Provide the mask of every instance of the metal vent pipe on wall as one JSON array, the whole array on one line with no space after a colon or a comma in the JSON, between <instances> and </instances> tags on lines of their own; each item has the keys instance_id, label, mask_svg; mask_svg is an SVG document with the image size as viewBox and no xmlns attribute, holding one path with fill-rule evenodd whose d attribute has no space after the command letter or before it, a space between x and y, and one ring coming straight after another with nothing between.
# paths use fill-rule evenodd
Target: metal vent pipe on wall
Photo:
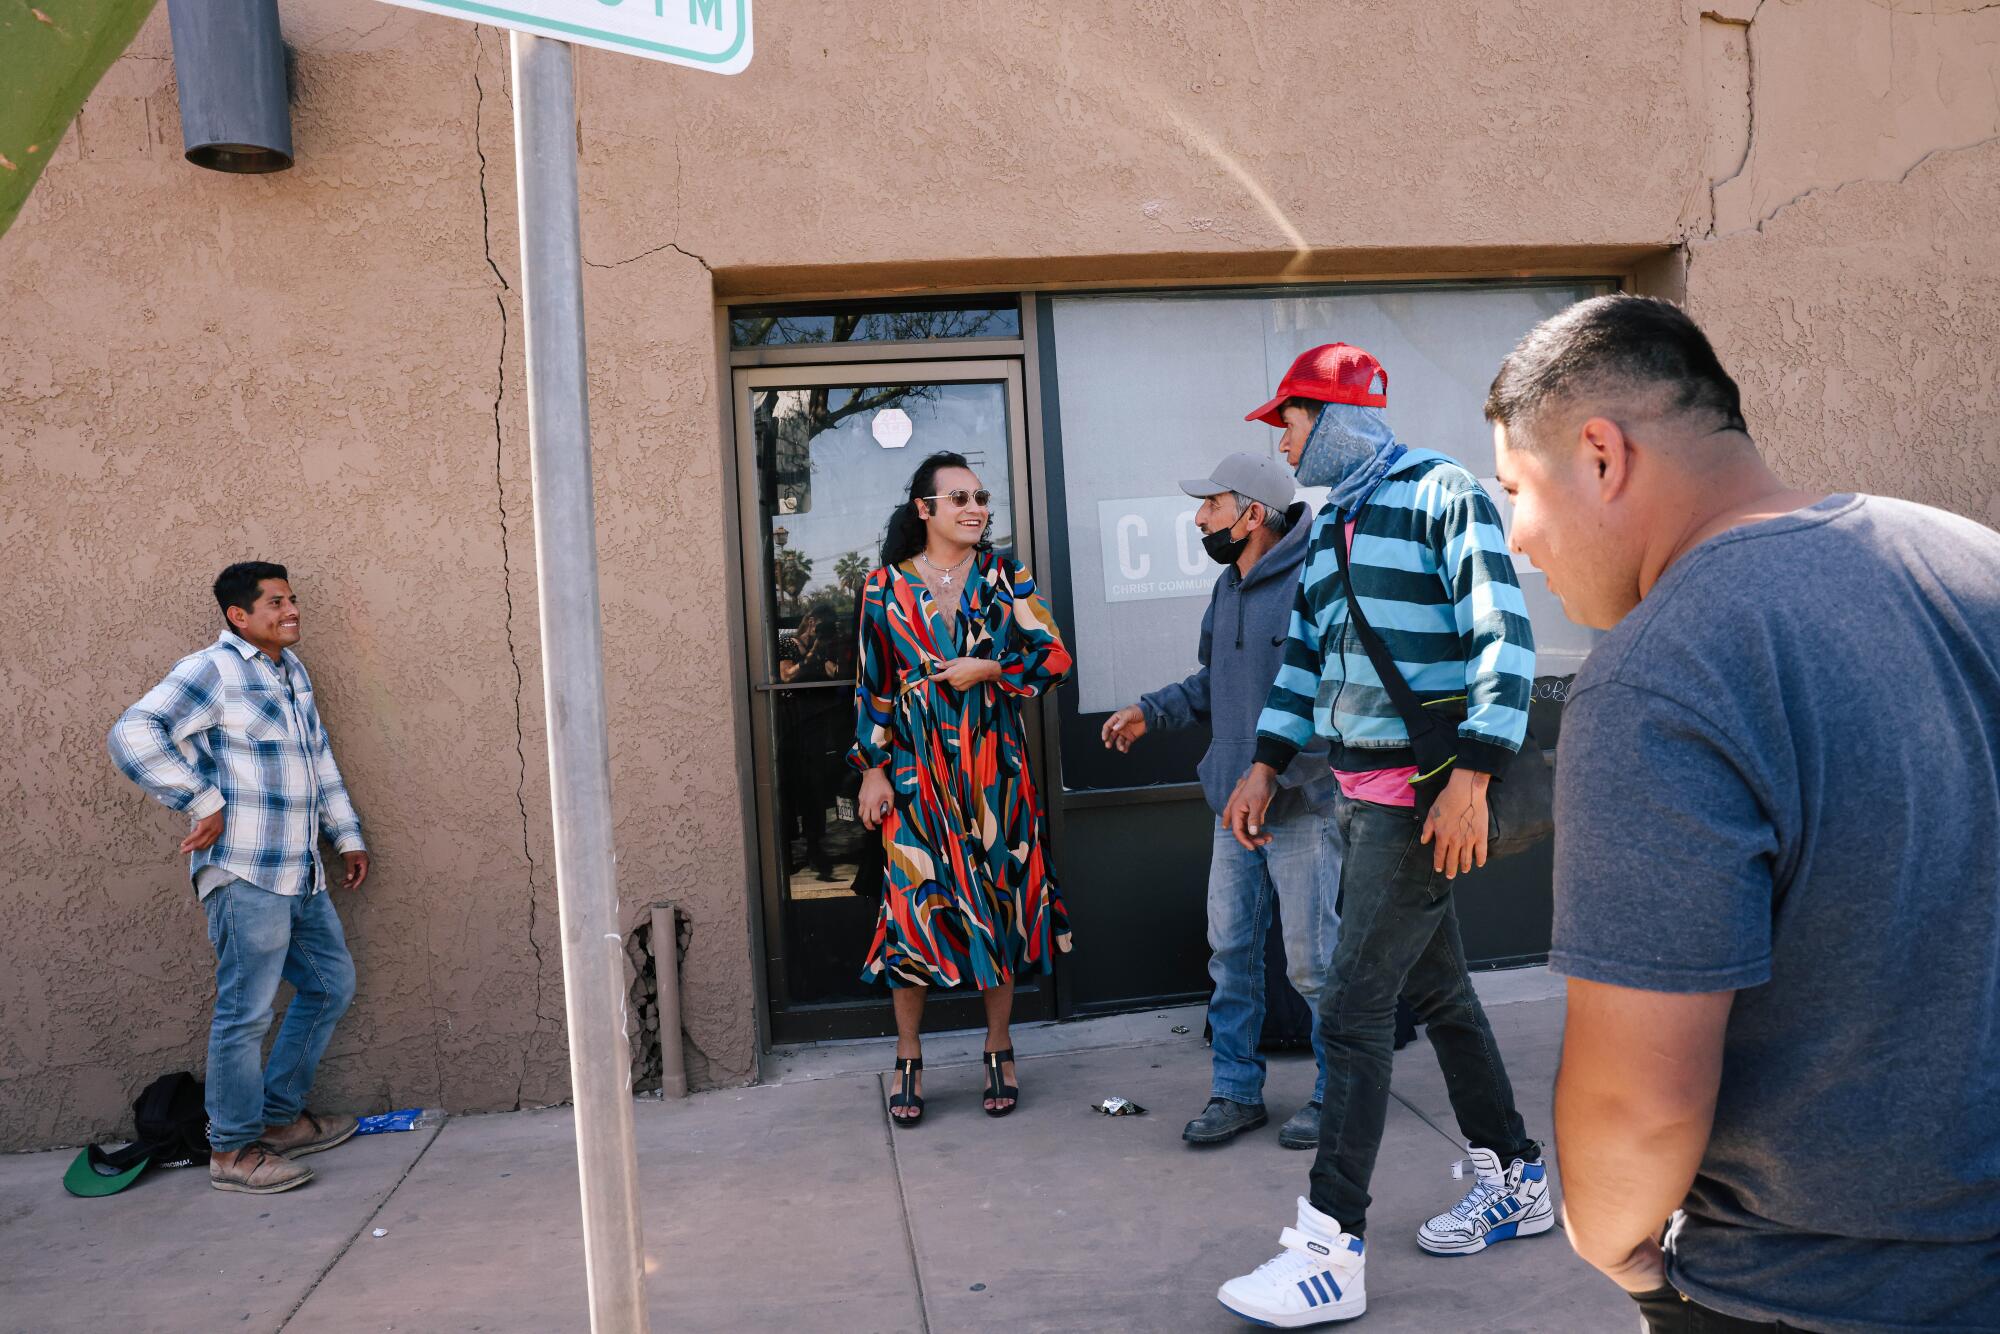
<instances>
[{"instance_id":1,"label":"metal vent pipe on wall","mask_svg":"<svg viewBox=\"0 0 2000 1334\"><path fill-rule=\"evenodd\" d=\"M169 14L186 160L198 166L231 173L264 173L289 169L293 164L293 146L289 114L285 51L276 0L169 0Z\"/></svg>"}]
</instances>

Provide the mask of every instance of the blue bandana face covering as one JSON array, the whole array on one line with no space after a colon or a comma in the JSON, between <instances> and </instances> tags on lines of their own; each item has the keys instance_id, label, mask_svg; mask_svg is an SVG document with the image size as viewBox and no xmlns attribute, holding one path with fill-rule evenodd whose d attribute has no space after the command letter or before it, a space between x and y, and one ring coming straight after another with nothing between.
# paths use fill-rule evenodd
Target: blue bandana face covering
<instances>
[{"instance_id":1,"label":"blue bandana face covering","mask_svg":"<svg viewBox=\"0 0 2000 1334\"><path fill-rule=\"evenodd\" d=\"M1404 451L1393 435L1380 409L1340 403L1325 403L1309 437L1296 474L1301 486L1332 488L1328 503L1341 514L1350 513L1363 504Z\"/></svg>"}]
</instances>

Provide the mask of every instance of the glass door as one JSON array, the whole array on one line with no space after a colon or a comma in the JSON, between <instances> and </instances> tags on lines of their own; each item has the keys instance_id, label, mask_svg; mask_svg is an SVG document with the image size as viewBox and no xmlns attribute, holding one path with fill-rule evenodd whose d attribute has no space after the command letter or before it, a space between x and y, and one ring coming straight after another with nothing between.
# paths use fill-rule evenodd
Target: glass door
<instances>
[{"instance_id":1,"label":"glass door","mask_svg":"<svg viewBox=\"0 0 2000 1334\"><path fill-rule=\"evenodd\" d=\"M999 550L1026 552L1025 436L1020 366L1012 360L769 367L738 370L735 387L762 885L764 941L773 1040L783 1042L892 1033L887 987L860 979L882 892L881 844L857 820L853 804L860 778L844 761L854 736L856 624L861 587L876 565L885 524L921 459L941 449L963 454L993 494L993 541ZM933 994L926 1029L968 1027L981 1023L976 995ZM1020 990L1015 1016L1027 1021L1052 1015L1052 987Z\"/></svg>"}]
</instances>

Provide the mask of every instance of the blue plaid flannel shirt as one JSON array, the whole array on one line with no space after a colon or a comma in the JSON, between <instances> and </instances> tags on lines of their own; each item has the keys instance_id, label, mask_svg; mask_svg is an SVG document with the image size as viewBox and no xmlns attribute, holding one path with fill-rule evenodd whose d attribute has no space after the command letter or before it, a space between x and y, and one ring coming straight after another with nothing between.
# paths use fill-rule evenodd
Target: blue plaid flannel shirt
<instances>
[{"instance_id":1,"label":"blue plaid flannel shirt","mask_svg":"<svg viewBox=\"0 0 2000 1334\"><path fill-rule=\"evenodd\" d=\"M341 853L364 850L360 821L346 790L316 708L310 678L296 654L284 650L282 667L233 632L225 631L215 643L179 661L164 680L118 718L107 739L111 756L119 770L165 806L198 820L224 810L224 831L213 845L192 855L190 878L212 865L267 890L286 895L319 892L326 886L317 840L322 832Z\"/></svg>"}]
</instances>

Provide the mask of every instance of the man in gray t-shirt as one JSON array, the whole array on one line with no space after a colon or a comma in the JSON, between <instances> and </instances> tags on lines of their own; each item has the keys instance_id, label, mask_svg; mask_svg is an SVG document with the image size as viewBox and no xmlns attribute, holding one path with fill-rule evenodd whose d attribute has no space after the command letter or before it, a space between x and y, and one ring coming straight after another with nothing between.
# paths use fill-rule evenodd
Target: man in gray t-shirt
<instances>
[{"instance_id":1,"label":"man in gray t-shirt","mask_svg":"<svg viewBox=\"0 0 2000 1334\"><path fill-rule=\"evenodd\" d=\"M1655 1331L2000 1329L2000 534L1940 511L1879 497L1791 493L1764 468L1740 415L1737 390L1695 324L1669 303L1616 295L1575 306L1533 330L1503 365L1489 398L1503 487L1516 499L1512 544L1545 571L1572 619L1611 630L1578 676L1566 711L1558 771L1554 966L1571 980L1555 1121L1569 1232L1578 1252L1632 1292Z\"/></svg>"}]
</instances>

